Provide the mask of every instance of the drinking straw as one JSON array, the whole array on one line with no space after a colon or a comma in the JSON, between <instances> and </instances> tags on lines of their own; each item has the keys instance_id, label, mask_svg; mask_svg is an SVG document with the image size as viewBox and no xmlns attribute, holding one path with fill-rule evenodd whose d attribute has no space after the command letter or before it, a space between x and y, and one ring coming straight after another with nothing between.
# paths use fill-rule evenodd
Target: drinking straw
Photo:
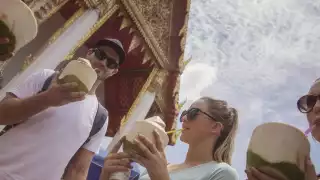
<instances>
[{"instance_id":1,"label":"drinking straw","mask_svg":"<svg viewBox=\"0 0 320 180\"><path fill-rule=\"evenodd\" d=\"M183 129L179 129L177 130L173 130L165 132L168 134L176 134L176 137L180 135L181 134Z\"/></svg>"},{"instance_id":2,"label":"drinking straw","mask_svg":"<svg viewBox=\"0 0 320 180\"><path fill-rule=\"evenodd\" d=\"M307 135L312 131L312 127L310 127L304 132L305 136L309 136Z\"/></svg>"},{"instance_id":3,"label":"drinking straw","mask_svg":"<svg viewBox=\"0 0 320 180\"><path fill-rule=\"evenodd\" d=\"M179 130L174 130L168 131L165 133L169 134L178 133L182 131L184 129L177 129Z\"/></svg>"}]
</instances>

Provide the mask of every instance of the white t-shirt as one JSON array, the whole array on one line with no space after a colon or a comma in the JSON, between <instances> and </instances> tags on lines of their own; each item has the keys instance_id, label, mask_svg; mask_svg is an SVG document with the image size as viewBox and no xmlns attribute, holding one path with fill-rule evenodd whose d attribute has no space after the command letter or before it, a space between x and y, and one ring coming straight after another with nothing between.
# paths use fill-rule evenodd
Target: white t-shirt
<instances>
[{"instance_id":1,"label":"white t-shirt","mask_svg":"<svg viewBox=\"0 0 320 180\"><path fill-rule=\"evenodd\" d=\"M65 168L72 157L86 140L88 137L97 111L98 101L96 95L87 95L83 101L71 103L60 107L52 107L42 112L37 114L10 130L0 137L0 180L60 180ZM9 92L20 98L25 98L37 94L42 88L45 81L55 71L46 69L29 76L25 82ZM84 145L84 148L93 152L97 152L107 129L107 121L101 131L94 135L88 144Z\"/></svg>"},{"instance_id":2,"label":"white t-shirt","mask_svg":"<svg viewBox=\"0 0 320 180\"><path fill-rule=\"evenodd\" d=\"M206 163L202 164L192 167L183 169L175 170L169 172L170 180L239 180L239 178L236 170L229 165L225 163L218 163L213 161ZM139 179L140 180L150 180L150 178L146 170L141 175Z\"/></svg>"}]
</instances>

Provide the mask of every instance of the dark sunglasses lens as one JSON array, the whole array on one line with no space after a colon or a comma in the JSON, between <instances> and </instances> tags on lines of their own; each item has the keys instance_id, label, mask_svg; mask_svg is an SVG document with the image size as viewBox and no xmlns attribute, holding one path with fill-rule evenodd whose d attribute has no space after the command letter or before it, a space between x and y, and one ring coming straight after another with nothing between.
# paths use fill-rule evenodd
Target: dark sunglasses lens
<instances>
[{"instance_id":1,"label":"dark sunglasses lens","mask_svg":"<svg viewBox=\"0 0 320 180\"><path fill-rule=\"evenodd\" d=\"M119 68L119 65L114 61L115 60L109 59L108 58L107 67L111 69L115 69Z\"/></svg>"},{"instance_id":2,"label":"dark sunglasses lens","mask_svg":"<svg viewBox=\"0 0 320 180\"><path fill-rule=\"evenodd\" d=\"M106 56L104 52L98 49L95 49L94 52L97 59L101 61L104 60L105 60Z\"/></svg>"},{"instance_id":3,"label":"dark sunglasses lens","mask_svg":"<svg viewBox=\"0 0 320 180\"><path fill-rule=\"evenodd\" d=\"M190 120L194 120L197 115L199 111L198 109L190 109L188 110L187 119Z\"/></svg>"},{"instance_id":4,"label":"dark sunglasses lens","mask_svg":"<svg viewBox=\"0 0 320 180\"><path fill-rule=\"evenodd\" d=\"M187 116L188 111L185 110L181 113L180 118L180 122L183 122L183 118L186 114Z\"/></svg>"},{"instance_id":5,"label":"dark sunglasses lens","mask_svg":"<svg viewBox=\"0 0 320 180\"><path fill-rule=\"evenodd\" d=\"M190 109L186 111L186 110L181 113L180 119L181 123L183 120L181 119L185 116L187 116L187 120L190 121L190 120L194 120L197 115L199 111L199 109L193 108L191 109Z\"/></svg>"},{"instance_id":6,"label":"dark sunglasses lens","mask_svg":"<svg viewBox=\"0 0 320 180\"><path fill-rule=\"evenodd\" d=\"M300 112L305 113L310 112L312 108L313 108L317 101L317 96L307 95L302 97L298 100L297 105Z\"/></svg>"}]
</instances>

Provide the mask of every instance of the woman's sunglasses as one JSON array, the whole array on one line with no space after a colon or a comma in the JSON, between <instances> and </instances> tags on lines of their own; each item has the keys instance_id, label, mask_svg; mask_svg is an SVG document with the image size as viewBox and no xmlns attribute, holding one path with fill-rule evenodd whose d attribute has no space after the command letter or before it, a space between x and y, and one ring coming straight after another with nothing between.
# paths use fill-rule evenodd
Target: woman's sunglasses
<instances>
[{"instance_id":1,"label":"woman's sunglasses","mask_svg":"<svg viewBox=\"0 0 320 180\"><path fill-rule=\"evenodd\" d=\"M217 120L216 119L212 117L212 116L205 112L197 108L192 108L188 110L184 110L181 114L180 118L180 122L183 122L183 117L186 116L187 116L187 120L190 121L190 120L194 120L199 113L201 113L207 116L213 120Z\"/></svg>"},{"instance_id":2,"label":"woman's sunglasses","mask_svg":"<svg viewBox=\"0 0 320 180\"><path fill-rule=\"evenodd\" d=\"M95 56L98 60L102 61L106 60L106 66L111 69L118 69L119 67L119 65L115 59L111 57L106 53L102 50L98 48L94 48L96 49L93 49L93 51L95 55Z\"/></svg>"},{"instance_id":3,"label":"woman's sunglasses","mask_svg":"<svg viewBox=\"0 0 320 180\"><path fill-rule=\"evenodd\" d=\"M297 102L297 106L298 110L302 113L307 113L311 112L313 108L317 102L320 97L320 95L304 95L306 96L302 96Z\"/></svg>"}]
</instances>

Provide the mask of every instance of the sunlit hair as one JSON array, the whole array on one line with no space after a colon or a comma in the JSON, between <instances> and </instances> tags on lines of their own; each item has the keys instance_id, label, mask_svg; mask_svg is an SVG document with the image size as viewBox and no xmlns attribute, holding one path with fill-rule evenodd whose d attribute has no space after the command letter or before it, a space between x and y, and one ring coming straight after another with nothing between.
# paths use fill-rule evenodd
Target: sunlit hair
<instances>
[{"instance_id":1,"label":"sunlit hair","mask_svg":"<svg viewBox=\"0 0 320 180\"><path fill-rule=\"evenodd\" d=\"M313 82L317 82L320 81L320 78L318 78Z\"/></svg>"},{"instance_id":2,"label":"sunlit hair","mask_svg":"<svg viewBox=\"0 0 320 180\"><path fill-rule=\"evenodd\" d=\"M216 120L222 123L223 127L221 134L214 145L213 150L213 160L217 161L218 162L224 162L230 164L231 164L232 155L234 150L234 143L237 127L238 129L238 113L236 109L228 106L227 101L213 99L209 97L202 97L201 100L202 100L206 103L208 108L208 112L212 117L216 117L217 119Z\"/></svg>"}]
</instances>

